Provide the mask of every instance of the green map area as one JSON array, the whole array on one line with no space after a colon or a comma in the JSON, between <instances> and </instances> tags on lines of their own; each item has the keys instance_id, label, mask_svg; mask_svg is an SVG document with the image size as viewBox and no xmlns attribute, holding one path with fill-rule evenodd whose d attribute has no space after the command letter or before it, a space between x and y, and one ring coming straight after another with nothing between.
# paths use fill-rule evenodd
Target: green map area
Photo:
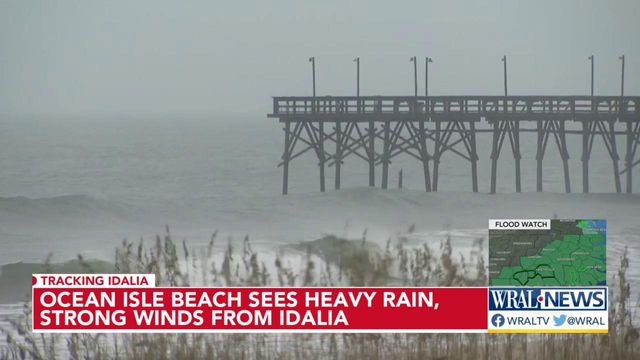
<instances>
[{"instance_id":1,"label":"green map area","mask_svg":"<svg viewBox=\"0 0 640 360\"><path fill-rule=\"evenodd\" d=\"M581 286L606 285L606 220L551 220L549 230L489 230L489 269L490 285L495 286Z\"/></svg>"}]
</instances>

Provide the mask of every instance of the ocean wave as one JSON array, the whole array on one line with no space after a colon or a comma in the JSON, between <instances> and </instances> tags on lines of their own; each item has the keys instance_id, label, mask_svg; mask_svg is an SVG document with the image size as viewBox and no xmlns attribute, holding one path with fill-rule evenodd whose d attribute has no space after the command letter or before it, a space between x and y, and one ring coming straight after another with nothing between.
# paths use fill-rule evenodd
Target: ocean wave
<instances>
[{"instance_id":1,"label":"ocean wave","mask_svg":"<svg viewBox=\"0 0 640 360\"><path fill-rule=\"evenodd\" d=\"M136 212L135 209L129 205L105 199L101 199L81 194L75 195L66 195L53 197L35 198L30 198L21 196L13 197L0 197L0 214L14 220L19 218L32 219L36 218L41 219L46 219L50 218L57 219L61 217L78 218L86 218L107 217L111 219L129 220Z\"/></svg>"}]
</instances>

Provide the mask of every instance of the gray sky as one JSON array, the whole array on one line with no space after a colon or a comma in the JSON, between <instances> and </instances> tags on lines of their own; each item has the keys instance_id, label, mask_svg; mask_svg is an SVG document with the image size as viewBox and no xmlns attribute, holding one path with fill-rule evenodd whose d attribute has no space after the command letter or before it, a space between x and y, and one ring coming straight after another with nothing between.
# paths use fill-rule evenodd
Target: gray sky
<instances>
[{"instance_id":1,"label":"gray sky","mask_svg":"<svg viewBox=\"0 0 640 360\"><path fill-rule=\"evenodd\" d=\"M500 94L502 90L502 54L508 55L510 94L589 94L589 54L596 55L596 94L619 94L620 53L627 56L625 93L640 96L640 21L640 0L595 1L591 0L546 1L485 0L481 1L347 1L329 0L233 1L42 1L0 0L0 114L11 116L206 116L225 114L266 114L270 109L270 95L310 95L311 89L309 56L316 56L318 93L340 95L355 94L355 65L351 59L361 56L361 91L363 95L412 94L412 55L421 57L419 92L423 93L424 55L435 58L430 70L430 94Z\"/></svg>"}]
</instances>

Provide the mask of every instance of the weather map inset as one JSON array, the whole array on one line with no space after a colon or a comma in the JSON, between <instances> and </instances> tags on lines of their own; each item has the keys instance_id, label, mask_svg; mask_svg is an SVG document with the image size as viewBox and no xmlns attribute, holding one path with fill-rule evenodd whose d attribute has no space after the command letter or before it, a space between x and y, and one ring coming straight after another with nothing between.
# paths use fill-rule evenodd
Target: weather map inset
<instances>
[{"instance_id":1,"label":"weather map inset","mask_svg":"<svg viewBox=\"0 0 640 360\"><path fill-rule=\"evenodd\" d=\"M489 274L491 286L585 286L606 285L606 220L550 220L549 229L489 229Z\"/></svg>"}]
</instances>

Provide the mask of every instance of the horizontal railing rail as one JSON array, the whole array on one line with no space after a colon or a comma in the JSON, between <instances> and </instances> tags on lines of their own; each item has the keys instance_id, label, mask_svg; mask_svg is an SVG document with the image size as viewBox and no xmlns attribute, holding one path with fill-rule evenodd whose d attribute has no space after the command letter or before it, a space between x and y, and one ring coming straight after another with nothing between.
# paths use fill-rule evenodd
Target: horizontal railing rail
<instances>
[{"instance_id":1,"label":"horizontal railing rail","mask_svg":"<svg viewBox=\"0 0 640 360\"><path fill-rule=\"evenodd\" d=\"M432 96L428 97L414 96L342 96L338 97L328 96L316 97L273 97L273 113L268 115L274 117L296 115L328 115L351 114L357 115L380 114L448 114L455 113L486 116L501 114L547 114L570 115L592 114L613 115L640 115L640 97L632 96L515 96Z\"/></svg>"}]
</instances>

